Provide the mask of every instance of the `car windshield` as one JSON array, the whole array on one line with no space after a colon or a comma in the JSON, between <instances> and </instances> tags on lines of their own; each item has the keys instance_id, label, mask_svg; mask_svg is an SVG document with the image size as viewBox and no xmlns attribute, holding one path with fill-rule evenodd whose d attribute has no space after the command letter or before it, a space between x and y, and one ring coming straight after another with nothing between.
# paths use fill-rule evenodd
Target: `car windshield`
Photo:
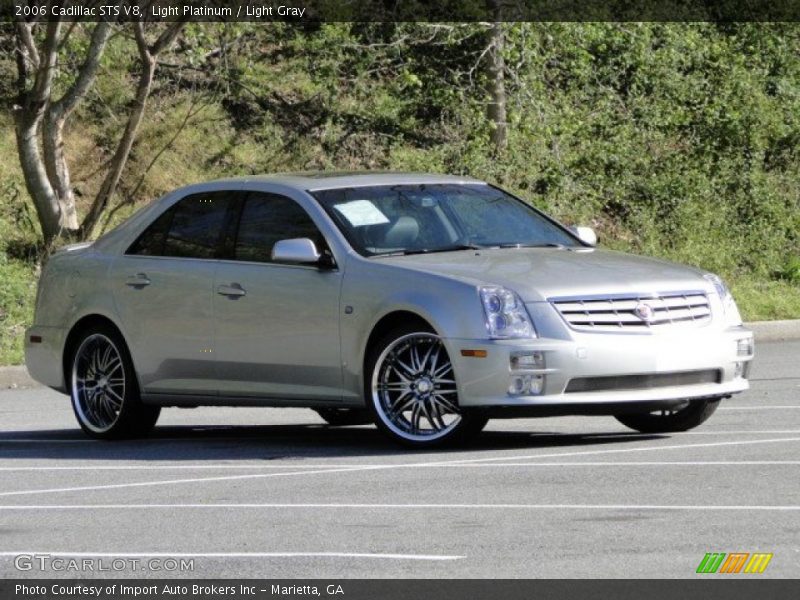
<instances>
[{"instance_id":1,"label":"car windshield","mask_svg":"<svg viewBox=\"0 0 800 600\"><path fill-rule=\"evenodd\" d=\"M394 185L346 188L317 191L312 193L336 223L353 247L362 255L411 254L491 247L570 247L581 246L580 242L560 226L521 201L491 186L484 184L431 184L425 185Z\"/></svg>"}]
</instances>

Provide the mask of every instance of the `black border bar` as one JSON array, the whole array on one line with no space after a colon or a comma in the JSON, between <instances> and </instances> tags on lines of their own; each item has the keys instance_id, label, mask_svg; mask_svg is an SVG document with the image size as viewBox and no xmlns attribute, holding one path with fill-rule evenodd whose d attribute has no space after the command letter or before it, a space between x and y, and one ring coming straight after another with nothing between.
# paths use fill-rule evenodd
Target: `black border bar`
<instances>
[{"instance_id":1,"label":"black border bar","mask_svg":"<svg viewBox=\"0 0 800 600\"><path fill-rule=\"evenodd\" d=\"M35 21L63 20L92 22L102 20L122 22L141 20L149 22L168 22L182 20L216 22L285 22L308 23L331 22L586 22L795 22L800 21L800 0L439 0L434 2L418 0L192 0L0 0L0 15L4 20L18 18Z\"/></svg>"},{"instance_id":2,"label":"black border bar","mask_svg":"<svg viewBox=\"0 0 800 600\"><path fill-rule=\"evenodd\" d=\"M729 577L699 576L695 579L663 580L632 579L628 580L462 580L399 579L391 580L319 579L297 580L266 579L216 580L186 579L141 579L137 580L107 579L64 579L58 580L8 579L0 580L0 600L135 600L168 598L172 600L273 600L277 599L308 600L321 599L364 600L530 600L581 599L614 600L670 599L691 600L740 600L762 598L778 600L800 597L800 580L783 580L763 579L759 575ZM132 594L110 593L112 585L118 592L124 586L157 586L158 594ZM99 596L84 592L71 594L64 592L74 588L103 588ZM17 590L17 585L44 588L45 594L23 593ZM170 595L161 593L165 586L184 586L187 592ZM241 593L242 588L248 588L253 593ZM295 591L275 593L274 589Z\"/></svg>"}]
</instances>

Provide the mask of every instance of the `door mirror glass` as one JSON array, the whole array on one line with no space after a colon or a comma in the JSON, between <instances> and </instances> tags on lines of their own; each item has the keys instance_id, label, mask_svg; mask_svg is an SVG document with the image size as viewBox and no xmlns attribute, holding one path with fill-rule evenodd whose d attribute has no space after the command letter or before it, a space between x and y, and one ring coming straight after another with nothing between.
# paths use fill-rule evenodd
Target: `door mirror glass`
<instances>
[{"instance_id":1,"label":"door mirror glass","mask_svg":"<svg viewBox=\"0 0 800 600\"><path fill-rule=\"evenodd\" d=\"M314 243L310 238L294 238L281 240L274 244L271 257L273 262L279 262L297 264L319 264L321 256Z\"/></svg>"}]
</instances>

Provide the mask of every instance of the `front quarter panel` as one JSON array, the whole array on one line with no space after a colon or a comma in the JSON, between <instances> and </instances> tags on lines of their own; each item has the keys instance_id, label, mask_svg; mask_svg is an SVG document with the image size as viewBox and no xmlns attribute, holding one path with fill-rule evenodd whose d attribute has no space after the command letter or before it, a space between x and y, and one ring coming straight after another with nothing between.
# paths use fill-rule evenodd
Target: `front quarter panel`
<instances>
[{"instance_id":1,"label":"front quarter panel","mask_svg":"<svg viewBox=\"0 0 800 600\"><path fill-rule=\"evenodd\" d=\"M354 399L361 400L363 387L362 372L370 334L381 319L394 312L407 311L425 319L442 338L486 338L486 329L476 284L381 263L379 259L367 259L352 257L348 264L343 285L341 305L341 337L345 387Z\"/></svg>"}]
</instances>

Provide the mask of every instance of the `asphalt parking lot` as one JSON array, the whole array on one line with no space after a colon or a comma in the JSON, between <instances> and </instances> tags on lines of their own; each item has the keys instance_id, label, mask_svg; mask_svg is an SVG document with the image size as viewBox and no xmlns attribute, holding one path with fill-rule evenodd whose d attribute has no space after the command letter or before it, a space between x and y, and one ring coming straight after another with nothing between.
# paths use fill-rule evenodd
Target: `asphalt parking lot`
<instances>
[{"instance_id":1,"label":"asphalt parking lot","mask_svg":"<svg viewBox=\"0 0 800 600\"><path fill-rule=\"evenodd\" d=\"M194 561L193 572L158 572L157 576L202 577L476 577L691 577L706 552L766 552L774 555L764 574L731 577L799 577L800 565L800 341L759 344L750 391L726 402L704 426L692 432L667 435L635 435L610 417L496 421L467 449L430 452L405 452L384 441L373 427L328 428L310 409L167 409L153 438L113 444L88 440L77 428L66 397L44 389L0 391L0 577L76 577L77 572L18 571L13 557L21 553L48 553L67 557L116 558L186 557ZM122 572L93 573L106 576L147 577L155 573L126 567Z\"/></svg>"}]
</instances>

